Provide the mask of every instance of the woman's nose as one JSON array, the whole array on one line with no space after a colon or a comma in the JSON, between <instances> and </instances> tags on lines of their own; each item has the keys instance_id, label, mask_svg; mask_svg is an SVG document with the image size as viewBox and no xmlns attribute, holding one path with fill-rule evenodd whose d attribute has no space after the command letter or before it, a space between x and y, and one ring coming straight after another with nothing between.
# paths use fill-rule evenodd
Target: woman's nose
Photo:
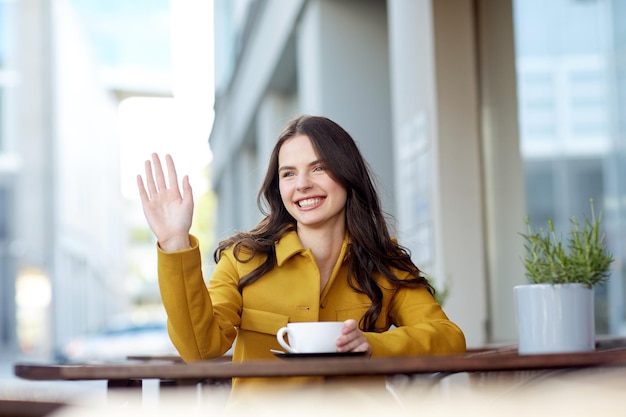
<instances>
[{"instance_id":1,"label":"woman's nose","mask_svg":"<svg viewBox=\"0 0 626 417\"><path fill-rule=\"evenodd\" d=\"M305 190L311 188L312 184L310 178L308 174L299 174L297 178L296 186L298 190Z\"/></svg>"}]
</instances>

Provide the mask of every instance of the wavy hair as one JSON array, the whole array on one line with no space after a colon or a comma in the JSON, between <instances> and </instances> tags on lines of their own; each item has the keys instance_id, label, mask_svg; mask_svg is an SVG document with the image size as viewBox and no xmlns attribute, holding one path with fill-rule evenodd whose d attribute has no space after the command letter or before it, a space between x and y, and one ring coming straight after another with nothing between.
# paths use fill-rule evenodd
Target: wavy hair
<instances>
[{"instance_id":1,"label":"wavy hair","mask_svg":"<svg viewBox=\"0 0 626 417\"><path fill-rule=\"evenodd\" d=\"M347 234L351 241L347 253L348 275L349 285L356 291L367 295L371 301L371 305L358 325L364 331L382 331L376 328L376 322L382 309L382 284L376 281L375 276L382 276L393 287L426 287L434 296L435 290L412 261L408 250L391 239L378 194L371 179L370 170L352 137L340 126L328 118L316 116L301 116L289 122L279 137L271 155L265 179L257 197L257 204L264 217L250 232L239 232L218 244L213 257L217 263L222 252L232 246L235 258L241 262L246 262L258 255L265 255L265 261L239 281L239 290L259 279L276 266L275 244L287 231L296 230L296 222L283 205L279 189L278 160L279 151L285 142L296 135L305 135L310 139L316 153L330 176L347 190L347 197L345 213ZM407 278L399 279L394 273L393 269L406 272Z\"/></svg>"}]
</instances>

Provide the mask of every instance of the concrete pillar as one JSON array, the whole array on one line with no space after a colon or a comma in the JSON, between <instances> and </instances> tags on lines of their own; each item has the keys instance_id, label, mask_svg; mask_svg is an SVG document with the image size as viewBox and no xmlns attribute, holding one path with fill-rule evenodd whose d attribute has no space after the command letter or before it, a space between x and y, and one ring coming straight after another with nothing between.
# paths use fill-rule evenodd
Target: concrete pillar
<instances>
[{"instance_id":1,"label":"concrete pillar","mask_svg":"<svg viewBox=\"0 0 626 417\"><path fill-rule=\"evenodd\" d=\"M524 254L523 242L518 233L525 231L524 218L526 214L525 188L522 160L520 155L515 58L512 0L480 0L477 19L482 23L479 33L481 56L480 67L481 79L480 86L483 160L485 199L485 225L487 248L488 273L490 294L490 340L496 342L517 339L517 331L514 308L513 286L525 282L523 265L521 260Z\"/></svg>"}]
</instances>

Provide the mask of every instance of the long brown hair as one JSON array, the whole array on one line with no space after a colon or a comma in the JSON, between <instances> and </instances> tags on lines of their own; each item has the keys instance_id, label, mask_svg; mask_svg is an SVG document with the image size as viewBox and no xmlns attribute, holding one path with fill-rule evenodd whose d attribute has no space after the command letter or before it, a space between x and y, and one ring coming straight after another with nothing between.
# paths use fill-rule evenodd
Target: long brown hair
<instances>
[{"instance_id":1,"label":"long brown hair","mask_svg":"<svg viewBox=\"0 0 626 417\"><path fill-rule=\"evenodd\" d=\"M411 260L409 251L391 239L377 192L371 179L369 168L352 137L340 126L328 118L315 116L300 116L290 122L279 136L271 155L267 172L257 198L258 207L265 216L257 226L248 232L239 232L220 243L214 253L216 263L225 249L233 246L234 256L241 262L246 262L258 255L265 255L266 259L260 266L242 278L239 283L240 290L259 279L276 266L275 244L287 231L296 230L296 222L283 205L279 190L278 155L283 143L295 135L306 135L310 140L319 158L330 176L347 190L346 215L346 230L351 241L347 255L349 284L355 291L368 295L372 304L360 322L360 328L365 331L381 331L375 325L382 308L382 290L374 278L377 274L383 277L393 286L417 287L424 286L434 295L434 289ZM392 269L407 272L408 278L399 280Z\"/></svg>"}]
</instances>

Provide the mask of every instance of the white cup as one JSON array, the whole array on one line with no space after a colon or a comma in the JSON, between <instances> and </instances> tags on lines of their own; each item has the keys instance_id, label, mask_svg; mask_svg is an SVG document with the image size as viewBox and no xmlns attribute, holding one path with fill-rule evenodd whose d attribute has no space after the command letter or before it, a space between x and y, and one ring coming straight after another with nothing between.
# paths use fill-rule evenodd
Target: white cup
<instances>
[{"instance_id":1,"label":"white cup","mask_svg":"<svg viewBox=\"0 0 626 417\"><path fill-rule=\"evenodd\" d=\"M276 336L279 343L288 353L329 353L337 351L336 344L336 340L341 334L344 322L295 322L279 329ZM289 344L285 340L284 335L288 336Z\"/></svg>"}]
</instances>

